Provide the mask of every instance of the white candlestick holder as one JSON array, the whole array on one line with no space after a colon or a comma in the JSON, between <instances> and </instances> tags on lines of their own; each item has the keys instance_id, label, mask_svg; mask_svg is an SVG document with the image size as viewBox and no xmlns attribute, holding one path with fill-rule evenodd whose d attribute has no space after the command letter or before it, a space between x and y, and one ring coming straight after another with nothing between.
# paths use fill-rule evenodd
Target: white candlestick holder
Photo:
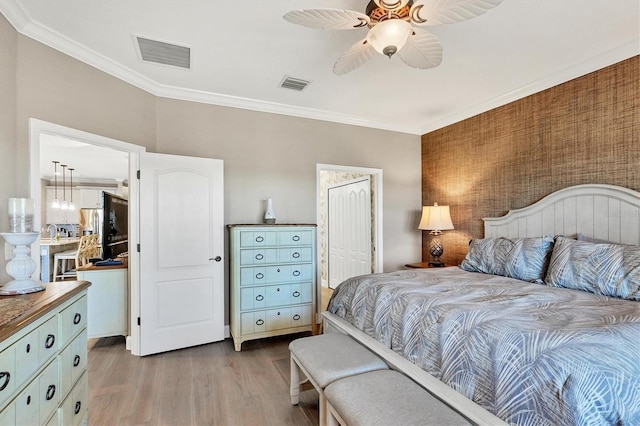
<instances>
[{"instance_id":1,"label":"white candlestick holder","mask_svg":"<svg viewBox=\"0 0 640 426\"><path fill-rule=\"evenodd\" d=\"M7 243L15 246L14 253L14 257L7 262L6 272L15 279L3 285L0 289L0 295L17 295L31 293L46 290L41 282L31 279L31 275L36 271L36 262L30 257L30 245L38 239L40 234L37 232L10 232L8 233L0 233Z\"/></svg>"}]
</instances>

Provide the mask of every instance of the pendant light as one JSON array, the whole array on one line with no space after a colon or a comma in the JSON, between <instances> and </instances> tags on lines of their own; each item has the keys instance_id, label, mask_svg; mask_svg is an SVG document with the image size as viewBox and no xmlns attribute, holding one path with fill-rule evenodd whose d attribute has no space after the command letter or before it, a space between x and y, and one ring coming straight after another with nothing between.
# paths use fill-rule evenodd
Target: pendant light
<instances>
[{"instance_id":1,"label":"pendant light","mask_svg":"<svg viewBox=\"0 0 640 426\"><path fill-rule=\"evenodd\" d=\"M54 199L52 202L51 207L54 208L60 208L60 202L57 195L57 174L58 176L57 167L58 161L52 161L54 164Z\"/></svg>"},{"instance_id":2,"label":"pendant light","mask_svg":"<svg viewBox=\"0 0 640 426\"><path fill-rule=\"evenodd\" d=\"M68 209L71 210L75 210L75 206L73 202L73 174L74 168L69 168L70 176L70 202L68 206Z\"/></svg>"},{"instance_id":3,"label":"pendant light","mask_svg":"<svg viewBox=\"0 0 640 426\"><path fill-rule=\"evenodd\" d=\"M63 169L62 173L63 181L63 200L61 203L60 208L64 210L68 210L68 204L66 200L66 183L65 179L66 169L67 165L63 165L61 164L62 169Z\"/></svg>"}]
</instances>

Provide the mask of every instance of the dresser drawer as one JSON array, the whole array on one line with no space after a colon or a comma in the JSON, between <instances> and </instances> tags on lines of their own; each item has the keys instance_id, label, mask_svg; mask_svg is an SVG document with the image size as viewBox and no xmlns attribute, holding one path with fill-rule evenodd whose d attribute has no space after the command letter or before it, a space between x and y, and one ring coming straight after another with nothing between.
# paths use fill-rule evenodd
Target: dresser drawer
<instances>
[{"instance_id":1,"label":"dresser drawer","mask_svg":"<svg viewBox=\"0 0 640 426\"><path fill-rule=\"evenodd\" d=\"M272 231L240 231L240 248L249 247L259 247L276 246L278 242L278 232Z\"/></svg>"},{"instance_id":2,"label":"dresser drawer","mask_svg":"<svg viewBox=\"0 0 640 426\"><path fill-rule=\"evenodd\" d=\"M273 266L240 268L240 286L254 285L309 281L312 280L313 264L294 264L292 265L275 265Z\"/></svg>"},{"instance_id":3,"label":"dresser drawer","mask_svg":"<svg viewBox=\"0 0 640 426\"><path fill-rule=\"evenodd\" d=\"M88 404L88 388L87 373L85 372L81 377L77 384L69 395L64 401L61 406L60 415L61 413L61 425L70 426L76 426L81 424L83 419L86 415Z\"/></svg>"},{"instance_id":4,"label":"dresser drawer","mask_svg":"<svg viewBox=\"0 0 640 426\"><path fill-rule=\"evenodd\" d=\"M312 319L312 310L311 305L304 305L295 307L286 307L261 311L249 312L241 314L242 332L243 335L248 334L262 333L289 328L307 326L311 325Z\"/></svg>"},{"instance_id":5,"label":"dresser drawer","mask_svg":"<svg viewBox=\"0 0 640 426\"><path fill-rule=\"evenodd\" d=\"M84 328L86 327L87 320L86 316L87 308L87 297L83 296L60 313L60 341L59 348L63 348L72 338Z\"/></svg>"},{"instance_id":6,"label":"dresser drawer","mask_svg":"<svg viewBox=\"0 0 640 426\"><path fill-rule=\"evenodd\" d=\"M275 263L278 261L278 249L274 248L262 248L260 249L244 249L240 251L240 265L244 266L247 265L259 265Z\"/></svg>"},{"instance_id":7,"label":"dresser drawer","mask_svg":"<svg viewBox=\"0 0 640 426\"><path fill-rule=\"evenodd\" d=\"M292 246L311 245L313 242L313 232L310 230L298 230L295 229L291 230L283 230L278 233L278 246Z\"/></svg>"},{"instance_id":8,"label":"dresser drawer","mask_svg":"<svg viewBox=\"0 0 640 426\"><path fill-rule=\"evenodd\" d=\"M13 346L10 346L0 353L0 404L4 403L13 393L16 388L15 350Z\"/></svg>"},{"instance_id":9,"label":"dresser drawer","mask_svg":"<svg viewBox=\"0 0 640 426\"><path fill-rule=\"evenodd\" d=\"M24 389L13 402L14 408L11 410L15 412L15 425L32 425L45 424L46 420L50 417L58 405L59 397L58 363L56 358L43 370L43 372Z\"/></svg>"},{"instance_id":10,"label":"dresser drawer","mask_svg":"<svg viewBox=\"0 0 640 426\"><path fill-rule=\"evenodd\" d=\"M38 326L39 349L39 359L41 365L47 360L57 353L59 340L58 317L56 314L39 327Z\"/></svg>"},{"instance_id":11,"label":"dresser drawer","mask_svg":"<svg viewBox=\"0 0 640 426\"><path fill-rule=\"evenodd\" d=\"M87 331L85 330L80 334L60 354L60 395L62 399L66 395L83 372L85 371L87 363Z\"/></svg>"},{"instance_id":12,"label":"dresser drawer","mask_svg":"<svg viewBox=\"0 0 640 426\"><path fill-rule=\"evenodd\" d=\"M240 294L241 303L239 308L244 311L279 306L308 303L312 302L312 282L297 284L287 284L263 287L246 287L241 289Z\"/></svg>"}]
</instances>

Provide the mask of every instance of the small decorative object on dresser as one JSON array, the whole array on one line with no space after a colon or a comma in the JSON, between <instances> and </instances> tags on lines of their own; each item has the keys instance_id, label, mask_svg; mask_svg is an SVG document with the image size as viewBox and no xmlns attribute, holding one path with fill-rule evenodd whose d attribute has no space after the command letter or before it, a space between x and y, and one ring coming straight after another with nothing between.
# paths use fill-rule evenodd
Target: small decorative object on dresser
<instances>
[{"instance_id":1,"label":"small decorative object on dresser","mask_svg":"<svg viewBox=\"0 0 640 426\"><path fill-rule=\"evenodd\" d=\"M230 326L236 352L240 351L242 343L247 340L306 331L312 331L316 284L316 225L228 225L230 230Z\"/></svg>"},{"instance_id":2,"label":"small decorative object on dresser","mask_svg":"<svg viewBox=\"0 0 640 426\"><path fill-rule=\"evenodd\" d=\"M270 196L267 200L267 208L264 217L264 222L267 224L275 224L276 221L275 212L274 212L272 199Z\"/></svg>"}]
</instances>

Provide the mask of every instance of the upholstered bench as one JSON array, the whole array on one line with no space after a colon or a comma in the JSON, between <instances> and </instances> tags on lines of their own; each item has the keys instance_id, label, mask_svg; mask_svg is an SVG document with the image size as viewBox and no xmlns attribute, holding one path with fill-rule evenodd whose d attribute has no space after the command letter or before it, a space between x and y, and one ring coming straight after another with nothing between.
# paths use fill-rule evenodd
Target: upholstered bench
<instances>
[{"instance_id":1,"label":"upholstered bench","mask_svg":"<svg viewBox=\"0 0 640 426\"><path fill-rule=\"evenodd\" d=\"M381 370L348 377L335 381L327 386L324 391L327 404L327 424L331 426L339 424L343 426L374 425L421 425L454 426L471 424L468 420L437 399L405 375L393 370Z\"/></svg>"},{"instance_id":2,"label":"upholstered bench","mask_svg":"<svg viewBox=\"0 0 640 426\"><path fill-rule=\"evenodd\" d=\"M291 342L289 346L291 362L290 396L292 405L298 404L300 388L300 372L302 372L317 391L319 395L319 424L322 426L326 424L326 403L323 391L327 385L337 380L350 376L377 370L388 369L387 364L368 349L345 334L339 333L329 333L308 337L300 338Z\"/></svg>"}]
</instances>

